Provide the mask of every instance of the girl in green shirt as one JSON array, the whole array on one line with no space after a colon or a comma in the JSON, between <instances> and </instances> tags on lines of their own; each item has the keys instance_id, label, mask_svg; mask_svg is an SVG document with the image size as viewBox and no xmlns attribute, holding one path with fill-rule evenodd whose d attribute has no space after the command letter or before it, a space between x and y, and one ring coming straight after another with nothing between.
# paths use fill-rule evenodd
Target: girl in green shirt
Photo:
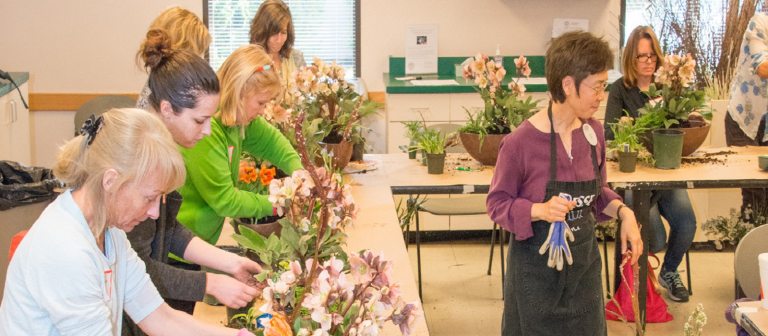
<instances>
[{"instance_id":1,"label":"girl in green shirt","mask_svg":"<svg viewBox=\"0 0 768 336\"><path fill-rule=\"evenodd\" d=\"M186 182L179 191L184 198L177 219L199 237L215 245L221 233L225 217L264 217L273 214L273 208L266 196L237 188L239 165L242 152L246 151L256 157L270 162L288 174L302 167L299 156L284 135L261 116L266 105L281 93L280 80L267 53L258 45L246 45L234 51L224 62L217 74L221 87L221 99L218 111L211 120L211 135L201 140L194 147L181 150L187 170Z\"/></svg>"}]
</instances>

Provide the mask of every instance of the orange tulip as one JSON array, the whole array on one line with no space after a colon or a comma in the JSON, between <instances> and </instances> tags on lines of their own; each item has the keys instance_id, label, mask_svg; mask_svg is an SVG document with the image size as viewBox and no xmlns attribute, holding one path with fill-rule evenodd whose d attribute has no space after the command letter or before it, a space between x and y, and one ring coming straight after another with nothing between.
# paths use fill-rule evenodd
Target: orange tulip
<instances>
[{"instance_id":1,"label":"orange tulip","mask_svg":"<svg viewBox=\"0 0 768 336\"><path fill-rule=\"evenodd\" d=\"M276 169L275 167L269 168L264 167L266 166L262 166L259 173L259 178L261 181L262 185L266 186L269 185L274 178L276 174Z\"/></svg>"}]
</instances>

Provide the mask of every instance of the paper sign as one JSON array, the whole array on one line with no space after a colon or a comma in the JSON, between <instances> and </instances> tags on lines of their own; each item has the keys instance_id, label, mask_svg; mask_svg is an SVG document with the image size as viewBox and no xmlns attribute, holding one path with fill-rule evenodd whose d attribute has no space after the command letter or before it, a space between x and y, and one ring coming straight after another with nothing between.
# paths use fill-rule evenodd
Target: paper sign
<instances>
[{"instance_id":1,"label":"paper sign","mask_svg":"<svg viewBox=\"0 0 768 336\"><path fill-rule=\"evenodd\" d=\"M556 38L564 33L572 31L582 31L589 32L589 20L585 19L577 19L555 18L553 21L552 38Z\"/></svg>"},{"instance_id":2,"label":"paper sign","mask_svg":"<svg viewBox=\"0 0 768 336\"><path fill-rule=\"evenodd\" d=\"M412 25L407 28L406 35L405 74L430 74L437 73L438 49L438 25Z\"/></svg>"}]
</instances>

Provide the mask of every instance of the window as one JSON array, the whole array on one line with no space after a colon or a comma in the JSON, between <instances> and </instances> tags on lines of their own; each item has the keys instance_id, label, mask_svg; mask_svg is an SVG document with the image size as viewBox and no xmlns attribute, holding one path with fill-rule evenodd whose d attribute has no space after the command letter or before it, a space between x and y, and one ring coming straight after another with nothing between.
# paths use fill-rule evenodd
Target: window
<instances>
[{"instance_id":1,"label":"window","mask_svg":"<svg viewBox=\"0 0 768 336\"><path fill-rule=\"evenodd\" d=\"M328 62L335 61L344 67L348 75L359 77L360 51L360 19L359 0L284 0L291 10L295 33L294 47L302 51L308 64L316 57ZM251 22L261 4L262 0L204 0L204 19L212 36L212 43L209 50L210 63L214 69L218 69L225 59L237 48L249 42L249 31Z\"/></svg>"}]
</instances>

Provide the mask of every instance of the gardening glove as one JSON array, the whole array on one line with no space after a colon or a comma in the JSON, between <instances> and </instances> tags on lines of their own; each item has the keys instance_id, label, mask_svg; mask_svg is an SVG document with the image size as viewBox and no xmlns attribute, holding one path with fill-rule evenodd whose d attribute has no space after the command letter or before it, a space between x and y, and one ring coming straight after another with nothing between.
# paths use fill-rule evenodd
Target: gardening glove
<instances>
[{"instance_id":1,"label":"gardening glove","mask_svg":"<svg viewBox=\"0 0 768 336\"><path fill-rule=\"evenodd\" d=\"M575 238L568 224L563 221L554 221L550 226L547 238L540 248L539 253L543 255L549 250L547 266L551 268L555 268L560 272L563 268L564 263L563 259L564 257L569 266L573 264L573 260L568 241L574 242ZM571 200L570 195L564 194L561 193L559 196L569 201Z\"/></svg>"}]
</instances>

